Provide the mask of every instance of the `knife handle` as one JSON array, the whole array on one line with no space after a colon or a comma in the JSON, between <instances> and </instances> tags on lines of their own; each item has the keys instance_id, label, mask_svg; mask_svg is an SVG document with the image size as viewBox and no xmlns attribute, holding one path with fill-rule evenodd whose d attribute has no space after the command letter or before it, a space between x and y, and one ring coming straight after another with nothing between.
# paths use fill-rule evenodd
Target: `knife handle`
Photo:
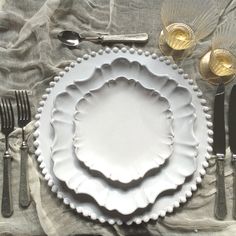
<instances>
[{"instance_id":1,"label":"knife handle","mask_svg":"<svg viewBox=\"0 0 236 236\"><path fill-rule=\"evenodd\" d=\"M233 218L236 219L236 156L233 155L232 159L233 173Z\"/></svg>"},{"instance_id":2,"label":"knife handle","mask_svg":"<svg viewBox=\"0 0 236 236\"><path fill-rule=\"evenodd\" d=\"M217 172L216 190L215 209L215 217L220 220L222 220L226 217L227 213L226 201L225 190L224 171L224 157L217 157L216 161L217 167L216 174Z\"/></svg>"}]
</instances>

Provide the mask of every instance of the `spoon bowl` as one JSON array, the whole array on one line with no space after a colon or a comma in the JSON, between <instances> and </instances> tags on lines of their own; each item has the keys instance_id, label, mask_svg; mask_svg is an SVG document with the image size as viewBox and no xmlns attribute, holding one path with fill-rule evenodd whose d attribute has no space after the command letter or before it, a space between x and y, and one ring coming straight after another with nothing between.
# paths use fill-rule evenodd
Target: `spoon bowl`
<instances>
[{"instance_id":1,"label":"spoon bowl","mask_svg":"<svg viewBox=\"0 0 236 236\"><path fill-rule=\"evenodd\" d=\"M80 35L77 33L73 31L64 31L60 32L57 36L60 41L64 44L68 46L74 47L78 46L81 40Z\"/></svg>"}]
</instances>

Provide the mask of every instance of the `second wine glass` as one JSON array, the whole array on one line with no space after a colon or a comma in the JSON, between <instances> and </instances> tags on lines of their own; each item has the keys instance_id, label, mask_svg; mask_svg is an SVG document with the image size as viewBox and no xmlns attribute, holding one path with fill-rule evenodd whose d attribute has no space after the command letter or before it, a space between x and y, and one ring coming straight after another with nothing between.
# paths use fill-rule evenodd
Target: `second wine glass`
<instances>
[{"instance_id":1,"label":"second wine glass","mask_svg":"<svg viewBox=\"0 0 236 236\"><path fill-rule=\"evenodd\" d=\"M220 24L214 32L211 44L211 49L201 58L200 63L200 72L203 78L208 80L207 81L213 84L217 84L221 81L227 83L231 81L236 73L236 44L235 40L236 28L236 16L234 13L230 13L223 23Z\"/></svg>"}]
</instances>

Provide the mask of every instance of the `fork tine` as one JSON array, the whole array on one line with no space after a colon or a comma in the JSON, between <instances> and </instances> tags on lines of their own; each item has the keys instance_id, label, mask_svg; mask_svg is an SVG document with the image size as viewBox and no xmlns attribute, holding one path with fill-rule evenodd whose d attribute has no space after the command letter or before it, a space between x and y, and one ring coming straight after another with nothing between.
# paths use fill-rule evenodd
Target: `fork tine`
<instances>
[{"instance_id":1,"label":"fork tine","mask_svg":"<svg viewBox=\"0 0 236 236\"><path fill-rule=\"evenodd\" d=\"M23 119L26 120L27 118L27 110L25 98L24 93L24 91L21 91L21 95L23 103L24 110L23 108L23 113L22 116L23 114Z\"/></svg>"},{"instance_id":2,"label":"fork tine","mask_svg":"<svg viewBox=\"0 0 236 236\"><path fill-rule=\"evenodd\" d=\"M5 99L6 106L7 110L8 122L8 128L12 127L11 126L12 120L10 109L10 107L9 103L10 99Z\"/></svg>"},{"instance_id":3,"label":"fork tine","mask_svg":"<svg viewBox=\"0 0 236 236\"><path fill-rule=\"evenodd\" d=\"M7 119L6 115L7 117L6 113L7 115L6 108L4 103L4 99L0 100L2 101L3 113L3 122L4 120L3 124L3 128L7 128Z\"/></svg>"},{"instance_id":4,"label":"fork tine","mask_svg":"<svg viewBox=\"0 0 236 236\"><path fill-rule=\"evenodd\" d=\"M31 120L31 113L29 99L27 91L25 91L26 100L27 104L27 108L28 112L27 111L28 116L28 120Z\"/></svg>"},{"instance_id":5,"label":"fork tine","mask_svg":"<svg viewBox=\"0 0 236 236\"><path fill-rule=\"evenodd\" d=\"M17 110L18 120L20 119L20 107L19 100L19 96L17 91L15 91L15 94L17 106Z\"/></svg>"},{"instance_id":6,"label":"fork tine","mask_svg":"<svg viewBox=\"0 0 236 236\"><path fill-rule=\"evenodd\" d=\"M11 123L11 119L10 114L9 106L7 102L7 99L3 99L5 100L5 104L7 113L7 120L6 118L7 123L7 127L9 128Z\"/></svg>"},{"instance_id":7,"label":"fork tine","mask_svg":"<svg viewBox=\"0 0 236 236\"><path fill-rule=\"evenodd\" d=\"M4 126L4 122L3 111L2 104L0 102L0 109L1 123L1 128L2 130Z\"/></svg>"},{"instance_id":8,"label":"fork tine","mask_svg":"<svg viewBox=\"0 0 236 236\"><path fill-rule=\"evenodd\" d=\"M11 128L15 127L14 126L14 114L12 104L10 98L9 101L10 110L11 118Z\"/></svg>"},{"instance_id":9,"label":"fork tine","mask_svg":"<svg viewBox=\"0 0 236 236\"><path fill-rule=\"evenodd\" d=\"M18 94L19 102L20 112L19 116L20 114L19 119L21 119L22 121L24 112L23 108L23 104L21 94L19 90Z\"/></svg>"}]
</instances>

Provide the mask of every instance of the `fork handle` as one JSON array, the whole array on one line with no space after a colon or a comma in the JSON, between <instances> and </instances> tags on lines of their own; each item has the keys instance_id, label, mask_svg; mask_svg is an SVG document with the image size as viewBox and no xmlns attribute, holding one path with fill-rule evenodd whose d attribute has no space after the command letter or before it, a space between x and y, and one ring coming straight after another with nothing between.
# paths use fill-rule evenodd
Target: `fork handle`
<instances>
[{"instance_id":1,"label":"fork handle","mask_svg":"<svg viewBox=\"0 0 236 236\"><path fill-rule=\"evenodd\" d=\"M3 184L2 201L2 205L1 212L3 217L10 217L13 213L12 195L11 188L11 157L9 153L9 152L6 151L4 154L3 161Z\"/></svg>"},{"instance_id":2,"label":"fork handle","mask_svg":"<svg viewBox=\"0 0 236 236\"><path fill-rule=\"evenodd\" d=\"M28 147L24 142L21 147L21 155L20 174L20 182L19 199L19 203L21 207L25 208L29 206L31 201L30 194L29 186L28 181Z\"/></svg>"}]
</instances>

